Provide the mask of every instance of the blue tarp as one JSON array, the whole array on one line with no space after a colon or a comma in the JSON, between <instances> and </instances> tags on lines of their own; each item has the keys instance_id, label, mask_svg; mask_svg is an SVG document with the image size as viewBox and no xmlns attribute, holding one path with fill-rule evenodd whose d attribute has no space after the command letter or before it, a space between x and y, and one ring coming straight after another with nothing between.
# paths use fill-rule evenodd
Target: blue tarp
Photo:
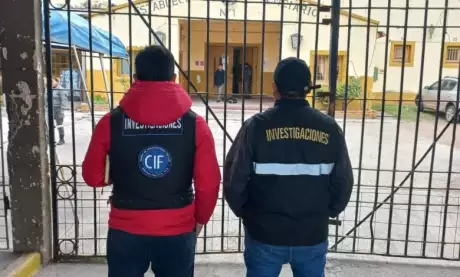
<instances>
[{"instance_id":1,"label":"blue tarp","mask_svg":"<svg viewBox=\"0 0 460 277\"><path fill-rule=\"evenodd\" d=\"M69 46L69 33L68 22L69 20L67 11L58 11L54 10L50 12L50 26L51 42ZM80 49L88 51L90 50L89 28L89 22L79 15L72 13L70 17L71 41L71 46L75 46ZM100 53L107 55L110 55L110 41L109 33L95 26L91 26L92 38L92 48L93 52ZM112 35L112 57L127 58L128 56L124 44L116 36ZM42 27L43 31L43 41L45 32L43 23Z\"/></svg>"}]
</instances>

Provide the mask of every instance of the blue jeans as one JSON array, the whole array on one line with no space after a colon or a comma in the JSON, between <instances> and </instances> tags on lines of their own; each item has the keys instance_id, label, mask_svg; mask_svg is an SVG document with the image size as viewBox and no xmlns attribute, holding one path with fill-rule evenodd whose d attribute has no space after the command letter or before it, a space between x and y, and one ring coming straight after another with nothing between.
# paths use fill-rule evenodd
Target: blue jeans
<instances>
[{"instance_id":1,"label":"blue jeans","mask_svg":"<svg viewBox=\"0 0 460 277\"><path fill-rule=\"evenodd\" d=\"M196 235L194 232L176 236L172 236L158 237L134 235L118 230L110 229L108 234L107 245L107 258L109 271L108 277L144 277L144 274L151 268L156 277L193 277L196 239Z\"/></svg>"},{"instance_id":2,"label":"blue jeans","mask_svg":"<svg viewBox=\"0 0 460 277\"><path fill-rule=\"evenodd\" d=\"M278 277L281 271L282 265L289 263L291 267L294 277L325 277L324 271L326 262L326 257L328 245L328 241L314 246L300 246L296 247L267 245L259 242L251 238L246 231L244 257L247 270L246 277Z\"/></svg>"}]
</instances>

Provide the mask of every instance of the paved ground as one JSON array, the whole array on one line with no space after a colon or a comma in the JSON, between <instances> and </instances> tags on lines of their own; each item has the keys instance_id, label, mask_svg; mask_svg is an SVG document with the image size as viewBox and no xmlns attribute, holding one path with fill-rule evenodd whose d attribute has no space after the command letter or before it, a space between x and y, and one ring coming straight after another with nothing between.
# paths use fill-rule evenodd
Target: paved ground
<instances>
[{"instance_id":1,"label":"paved ground","mask_svg":"<svg viewBox=\"0 0 460 277\"><path fill-rule=\"evenodd\" d=\"M326 265L326 276L331 277L459 277L460 268L450 267L449 268L437 265L430 265L410 264L402 264L375 262L364 262L356 259L350 260L337 259L331 258ZM240 277L245 276L245 268L240 255L235 254L231 255L207 257L199 256L196 267L195 276L211 277L232 276L236 276ZM78 277L82 276L91 277L98 277L107 276L107 269L106 265L100 264L59 264L51 265L43 270L37 277ZM285 277L292 276L289 267L285 266L282 271L280 276ZM149 273L145 276L153 276L153 274Z\"/></svg>"},{"instance_id":2,"label":"paved ground","mask_svg":"<svg viewBox=\"0 0 460 277\"><path fill-rule=\"evenodd\" d=\"M458 259L460 251L460 225L458 221L460 201L460 173L459 145L460 127L456 131L457 138L451 149L453 131L451 127L437 144L435 154L430 154L420 165L413 179L409 179L390 201L384 203L375 215L371 224L369 219L338 246L338 251L382 254L439 257L452 258ZM412 167L414 143L417 151L415 161L416 163L433 142L434 120L427 120L420 123L418 141L414 142L415 122L398 122L393 118L385 118L382 129L380 119L370 119L363 122L359 119L349 119L345 122L339 118L338 123L344 127L355 174L355 188L350 205L341 216L342 226L330 229L331 245L353 228L359 220L369 214L374 206L382 202L394 188L398 187ZM92 130L92 119L89 113L75 113L73 125L68 111L65 121L68 144L57 147L59 170L58 192L60 247L63 254L95 255L104 255L108 213L107 199L110 193L109 189L101 190L90 189L83 183L80 166L85 154ZM239 220L231 213L224 201L219 201L212 219L199 241L197 248L197 252L208 252L237 251L242 249ZM228 106L227 113L223 109L223 104L211 104L218 119L225 127L231 137L235 136L244 118L251 116L259 107L258 103L251 102L246 104L244 116L239 105ZM209 115L209 124L214 134L218 158L221 165L231 143L230 139L224 139L224 134L216 120ZM194 101L194 110L203 116L207 115L205 105ZM439 133L445 124L444 120L440 118L438 130ZM95 124L104 113L96 113L94 119ZM72 178L72 169L76 172L76 179ZM75 139L71 141L73 126ZM77 194L71 193L75 185ZM3 133L6 134L5 117ZM450 153L454 153L451 164ZM265 103L264 108L270 105ZM432 167L433 173L429 173Z\"/></svg>"}]
</instances>

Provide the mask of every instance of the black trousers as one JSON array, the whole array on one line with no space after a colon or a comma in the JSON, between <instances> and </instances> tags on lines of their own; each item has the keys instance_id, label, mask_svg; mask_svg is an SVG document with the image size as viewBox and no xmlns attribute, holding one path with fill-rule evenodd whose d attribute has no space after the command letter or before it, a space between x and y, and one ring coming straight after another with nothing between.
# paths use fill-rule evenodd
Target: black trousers
<instances>
[{"instance_id":1,"label":"black trousers","mask_svg":"<svg viewBox=\"0 0 460 277\"><path fill-rule=\"evenodd\" d=\"M196 239L196 235L194 232L176 236L170 236L160 237L133 235L122 231L110 229L108 234L107 247L107 258L109 271L108 277L143 277L150 267L156 277L193 277Z\"/></svg>"}]
</instances>

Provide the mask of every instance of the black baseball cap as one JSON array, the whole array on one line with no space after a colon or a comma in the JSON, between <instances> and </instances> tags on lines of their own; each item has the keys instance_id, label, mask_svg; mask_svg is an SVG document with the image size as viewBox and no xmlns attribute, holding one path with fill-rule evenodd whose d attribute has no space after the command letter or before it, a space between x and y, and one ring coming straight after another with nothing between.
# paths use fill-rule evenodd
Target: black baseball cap
<instances>
[{"instance_id":1,"label":"black baseball cap","mask_svg":"<svg viewBox=\"0 0 460 277\"><path fill-rule=\"evenodd\" d=\"M276 85L280 94L288 96L303 96L307 94L310 90L319 87L312 85L310 69L304 60L294 57L290 57L282 60L278 63L275 69L274 74L274 82Z\"/></svg>"}]
</instances>

